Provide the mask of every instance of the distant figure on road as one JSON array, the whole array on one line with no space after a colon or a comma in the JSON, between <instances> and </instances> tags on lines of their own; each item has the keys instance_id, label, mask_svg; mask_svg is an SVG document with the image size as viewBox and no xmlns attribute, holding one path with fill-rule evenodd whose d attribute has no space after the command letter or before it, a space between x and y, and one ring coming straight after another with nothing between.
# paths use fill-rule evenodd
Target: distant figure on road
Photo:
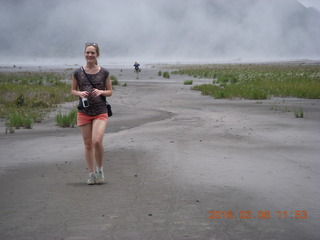
<instances>
[{"instance_id":1,"label":"distant figure on road","mask_svg":"<svg viewBox=\"0 0 320 240\"><path fill-rule=\"evenodd\" d=\"M137 74L136 80L137 79L139 79L139 72L142 70L138 67L140 67L140 65L136 60L134 64L135 65L133 65L135 69L135 71Z\"/></svg>"}]
</instances>

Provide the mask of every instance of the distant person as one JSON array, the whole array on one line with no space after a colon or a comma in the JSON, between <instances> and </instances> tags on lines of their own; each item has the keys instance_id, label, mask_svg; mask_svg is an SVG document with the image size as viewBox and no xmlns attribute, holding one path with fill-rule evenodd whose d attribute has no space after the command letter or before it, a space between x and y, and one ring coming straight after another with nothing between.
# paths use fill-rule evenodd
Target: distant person
<instances>
[{"instance_id":1,"label":"distant person","mask_svg":"<svg viewBox=\"0 0 320 240\"><path fill-rule=\"evenodd\" d=\"M101 184L104 182L103 161L104 154L103 139L108 120L108 116L106 102L106 97L110 97L112 94L112 86L109 73L106 69L98 65L97 59L100 55L99 45L95 43L86 43L84 55L85 56L86 64L82 67L75 70L72 79L72 88L71 92L73 96L78 96L80 100L79 103L77 117L77 124L81 130L84 144L85 157L89 174L89 178L87 184L91 185L96 184Z\"/></svg>"},{"instance_id":2,"label":"distant person","mask_svg":"<svg viewBox=\"0 0 320 240\"><path fill-rule=\"evenodd\" d=\"M140 66L140 64L136 61L133 66L134 66L135 70L135 71L137 74L136 80L137 79L139 79L139 72L141 71Z\"/></svg>"}]
</instances>

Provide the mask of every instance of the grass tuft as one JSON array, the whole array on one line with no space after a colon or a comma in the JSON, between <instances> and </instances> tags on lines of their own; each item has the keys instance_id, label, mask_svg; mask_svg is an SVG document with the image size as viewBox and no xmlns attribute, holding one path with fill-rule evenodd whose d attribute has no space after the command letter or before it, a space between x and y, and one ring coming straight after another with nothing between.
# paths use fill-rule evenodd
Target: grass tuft
<instances>
[{"instance_id":1,"label":"grass tuft","mask_svg":"<svg viewBox=\"0 0 320 240\"><path fill-rule=\"evenodd\" d=\"M185 82L184 80L184 85L192 85L193 83L193 81L191 80L186 80Z\"/></svg>"},{"instance_id":2,"label":"grass tuft","mask_svg":"<svg viewBox=\"0 0 320 240\"><path fill-rule=\"evenodd\" d=\"M22 127L23 128L30 129L33 127L33 123L34 123L33 119L25 114L22 114L18 112L13 112L12 114L11 112L6 121L6 131L8 130L13 133L15 131L12 129L18 129Z\"/></svg>"},{"instance_id":3,"label":"grass tuft","mask_svg":"<svg viewBox=\"0 0 320 240\"><path fill-rule=\"evenodd\" d=\"M115 85L119 85L119 82L116 76L112 75L111 74L110 78L112 82L113 87Z\"/></svg>"},{"instance_id":4,"label":"grass tuft","mask_svg":"<svg viewBox=\"0 0 320 240\"><path fill-rule=\"evenodd\" d=\"M57 114L55 118L58 127L59 126L64 128L69 127L74 127L76 125L77 121L77 109L74 109L67 114L63 114L60 112Z\"/></svg>"},{"instance_id":5,"label":"grass tuft","mask_svg":"<svg viewBox=\"0 0 320 240\"><path fill-rule=\"evenodd\" d=\"M165 73L164 71L162 75L163 77L164 78L168 78L169 80L170 76L169 72L165 71Z\"/></svg>"},{"instance_id":6,"label":"grass tuft","mask_svg":"<svg viewBox=\"0 0 320 240\"><path fill-rule=\"evenodd\" d=\"M304 113L303 109L298 109L300 110L295 110L295 117L298 118L303 118L304 117Z\"/></svg>"}]
</instances>

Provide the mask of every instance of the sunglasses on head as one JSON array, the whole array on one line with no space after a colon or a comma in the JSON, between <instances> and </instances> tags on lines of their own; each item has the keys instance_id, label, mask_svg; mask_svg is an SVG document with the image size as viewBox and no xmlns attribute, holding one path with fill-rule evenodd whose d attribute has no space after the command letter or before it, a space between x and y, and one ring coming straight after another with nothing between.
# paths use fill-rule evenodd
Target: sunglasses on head
<instances>
[{"instance_id":1,"label":"sunglasses on head","mask_svg":"<svg viewBox=\"0 0 320 240\"><path fill-rule=\"evenodd\" d=\"M91 42L87 42L86 44L85 42L85 47L92 46L98 46L98 44L96 43Z\"/></svg>"}]
</instances>

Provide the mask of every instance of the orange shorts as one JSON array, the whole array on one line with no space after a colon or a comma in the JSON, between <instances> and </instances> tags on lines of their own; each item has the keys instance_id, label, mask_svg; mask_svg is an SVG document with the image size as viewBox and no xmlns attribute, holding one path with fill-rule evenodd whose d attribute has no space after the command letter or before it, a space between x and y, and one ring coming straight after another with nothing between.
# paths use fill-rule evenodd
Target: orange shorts
<instances>
[{"instance_id":1,"label":"orange shorts","mask_svg":"<svg viewBox=\"0 0 320 240\"><path fill-rule=\"evenodd\" d=\"M90 116L86 114L78 112L77 115L77 126L82 126L86 124L91 123L96 119L102 120L106 122L108 121L108 115L107 113L101 114L94 116Z\"/></svg>"}]
</instances>

